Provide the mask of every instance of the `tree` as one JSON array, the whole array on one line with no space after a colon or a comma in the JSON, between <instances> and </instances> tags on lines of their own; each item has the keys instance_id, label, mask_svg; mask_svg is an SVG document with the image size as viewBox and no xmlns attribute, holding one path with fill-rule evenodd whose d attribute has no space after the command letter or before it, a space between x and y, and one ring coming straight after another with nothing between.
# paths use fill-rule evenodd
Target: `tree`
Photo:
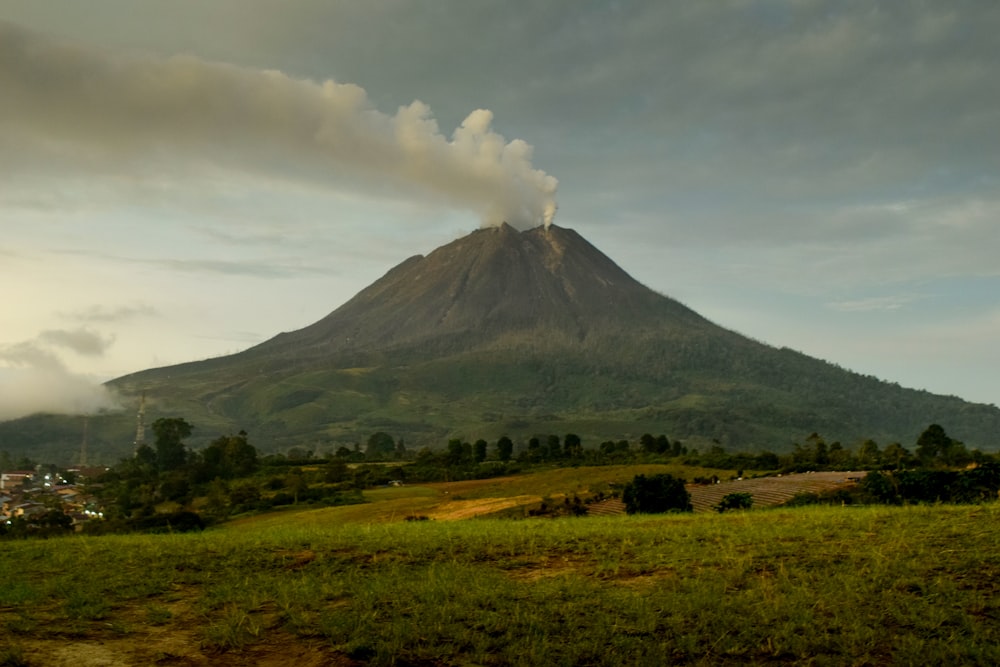
<instances>
[{"instance_id":1,"label":"tree","mask_svg":"<svg viewBox=\"0 0 1000 667\"><path fill-rule=\"evenodd\" d=\"M474 452L474 459L476 463L480 463L486 460L488 443L483 439L478 439L474 444L473 450Z\"/></svg>"},{"instance_id":2,"label":"tree","mask_svg":"<svg viewBox=\"0 0 1000 667\"><path fill-rule=\"evenodd\" d=\"M876 466L881 462L881 453L878 445L873 439L867 439L860 445L857 456L857 461L861 467Z\"/></svg>"},{"instance_id":3,"label":"tree","mask_svg":"<svg viewBox=\"0 0 1000 667\"><path fill-rule=\"evenodd\" d=\"M859 484L864 496L869 500L877 503L886 504L899 504L900 500L897 485L891 475L883 473L879 471L872 471L863 477Z\"/></svg>"},{"instance_id":4,"label":"tree","mask_svg":"<svg viewBox=\"0 0 1000 667\"><path fill-rule=\"evenodd\" d=\"M892 469L903 469L911 460L911 453L899 443L896 442L888 444L882 454L882 462Z\"/></svg>"},{"instance_id":5,"label":"tree","mask_svg":"<svg viewBox=\"0 0 1000 667\"><path fill-rule=\"evenodd\" d=\"M497 442L497 456L500 461L505 462L509 461L511 459L513 452L513 442L508 436L504 435Z\"/></svg>"},{"instance_id":6,"label":"tree","mask_svg":"<svg viewBox=\"0 0 1000 667\"><path fill-rule=\"evenodd\" d=\"M448 441L446 458L448 466L458 466L463 464L465 460L464 449L463 443L461 439L452 439Z\"/></svg>"},{"instance_id":7,"label":"tree","mask_svg":"<svg viewBox=\"0 0 1000 667\"><path fill-rule=\"evenodd\" d=\"M156 451L148 445L142 444L135 451L134 459L140 469L145 469L149 471L154 471L157 467L157 458Z\"/></svg>"},{"instance_id":8,"label":"tree","mask_svg":"<svg viewBox=\"0 0 1000 667\"><path fill-rule=\"evenodd\" d=\"M657 445L656 438L649 433L644 433L640 438L640 446L643 451L647 453L657 453Z\"/></svg>"},{"instance_id":9,"label":"tree","mask_svg":"<svg viewBox=\"0 0 1000 667\"><path fill-rule=\"evenodd\" d=\"M747 492L740 492L736 493L730 493L724 496L718 504L714 508L717 512L722 513L732 510L743 510L750 509L753 503L753 499L751 494Z\"/></svg>"},{"instance_id":10,"label":"tree","mask_svg":"<svg viewBox=\"0 0 1000 667\"><path fill-rule=\"evenodd\" d=\"M379 460L391 458L395 452L396 446L394 439L389 434L380 431L371 435L368 439L365 454L367 459L374 460Z\"/></svg>"},{"instance_id":11,"label":"tree","mask_svg":"<svg viewBox=\"0 0 1000 667\"><path fill-rule=\"evenodd\" d=\"M693 511L690 494L686 489L683 479L676 478L668 474L657 474L648 478L644 475L638 475L624 487L622 497L625 504L627 513L661 513L671 511Z\"/></svg>"},{"instance_id":12,"label":"tree","mask_svg":"<svg viewBox=\"0 0 1000 667\"><path fill-rule=\"evenodd\" d=\"M776 453L764 450L755 456L753 462L753 466L758 469L765 470L770 470L780 468L780 460Z\"/></svg>"},{"instance_id":13,"label":"tree","mask_svg":"<svg viewBox=\"0 0 1000 667\"><path fill-rule=\"evenodd\" d=\"M674 440L671 444L671 448L670 452L672 457L677 457L687 453L687 449L680 440Z\"/></svg>"},{"instance_id":14,"label":"tree","mask_svg":"<svg viewBox=\"0 0 1000 667\"><path fill-rule=\"evenodd\" d=\"M539 438L535 437L531 437L528 442L527 451L525 456L528 461L535 462L542 459L541 444Z\"/></svg>"},{"instance_id":15,"label":"tree","mask_svg":"<svg viewBox=\"0 0 1000 667\"><path fill-rule=\"evenodd\" d=\"M237 436L229 435L218 438L208 445L201 453L202 463L202 469L201 477L206 481L216 478L229 479L248 476L257 469L257 450L248 442L247 433L241 430Z\"/></svg>"},{"instance_id":16,"label":"tree","mask_svg":"<svg viewBox=\"0 0 1000 667\"><path fill-rule=\"evenodd\" d=\"M348 479L349 473L349 469L346 462L342 459L338 458L330 461L326 467L324 475L324 481L328 483L339 483Z\"/></svg>"},{"instance_id":17,"label":"tree","mask_svg":"<svg viewBox=\"0 0 1000 667\"><path fill-rule=\"evenodd\" d=\"M564 452L567 457L577 457L581 456L583 451L581 438L577 435L573 433L569 433L564 436L563 440Z\"/></svg>"},{"instance_id":18,"label":"tree","mask_svg":"<svg viewBox=\"0 0 1000 667\"><path fill-rule=\"evenodd\" d=\"M952 440L946 433L943 427L937 424L930 424L919 437L916 444L916 454L922 464L927 465L946 460L953 444Z\"/></svg>"},{"instance_id":19,"label":"tree","mask_svg":"<svg viewBox=\"0 0 1000 667\"><path fill-rule=\"evenodd\" d=\"M184 466L187 461L187 449L182 440L191 434L193 427L182 418L161 418L154 421L151 427L155 437L156 461L160 471L171 471Z\"/></svg>"},{"instance_id":20,"label":"tree","mask_svg":"<svg viewBox=\"0 0 1000 667\"><path fill-rule=\"evenodd\" d=\"M561 457L561 444L560 437L555 434L550 434L547 439L548 451L548 457L552 459L557 459Z\"/></svg>"},{"instance_id":21,"label":"tree","mask_svg":"<svg viewBox=\"0 0 1000 667\"><path fill-rule=\"evenodd\" d=\"M298 468L294 468L289 472L284 481L284 485L292 495L293 499L293 504L298 504L299 496L309 489L308 481L302 470Z\"/></svg>"}]
</instances>

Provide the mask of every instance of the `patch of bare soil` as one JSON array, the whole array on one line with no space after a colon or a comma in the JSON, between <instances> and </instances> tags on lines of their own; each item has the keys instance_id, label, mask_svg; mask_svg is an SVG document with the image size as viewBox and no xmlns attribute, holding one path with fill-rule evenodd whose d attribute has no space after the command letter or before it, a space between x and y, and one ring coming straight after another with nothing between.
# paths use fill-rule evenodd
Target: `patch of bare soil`
<instances>
[{"instance_id":1,"label":"patch of bare soil","mask_svg":"<svg viewBox=\"0 0 1000 667\"><path fill-rule=\"evenodd\" d=\"M202 637L203 620L193 605L195 592L178 585L159 605L160 622L150 622L151 607L143 603L117 610L114 623L96 624L84 633L60 634L60 628L50 627L44 636L24 637L7 636L0 646L9 656L14 649L20 662L31 667L129 667L159 665L182 667L219 666L223 667L250 666L277 667L292 664L297 667L350 666L360 664L333 650L323 639L298 637L274 627L261 638L242 649L222 651L203 645ZM288 568L296 569L316 557L310 550L288 552Z\"/></svg>"},{"instance_id":2,"label":"patch of bare soil","mask_svg":"<svg viewBox=\"0 0 1000 667\"><path fill-rule=\"evenodd\" d=\"M189 632L167 632L162 635L113 639L63 640L27 640L16 643L28 665L42 667L132 667L158 665L185 667L206 666L237 667L282 667L289 664L298 667L346 667L361 664L333 651L323 642L309 641L290 635L271 637L242 650L214 653L201 650L197 641Z\"/></svg>"},{"instance_id":3,"label":"patch of bare soil","mask_svg":"<svg viewBox=\"0 0 1000 667\"><path fill-rule=\"evenodd\" d=\"M453 482L441 482L424 484L423 486L436 489L444 493L457 494L465 493L485 487L496 486L502 486L504 483L519 479L519 476L509 476L505 477L497 477L482 479L457 481Z\"/></svg>"},{"instance_id":4,"label":"patch of bare soil","mask_svg":"<svg viewBox=\"0 0 1000 667\"><path fill-rule=\"evenodd\" d=\"M514 507L527 505L542 501L540 496L521 495L503 498L488 498L465 500L455 500L442 503L426 513L430 518L438 520L460 520L497 512Z\"/></svg>"},{"instance_id":5,"label":"patch of bare soil","mask_svg":"<svg viewBox=\"0 0 1000 667\"><path fill-rule=\"evenodd\" d=\"M514 580L528 582L568 575L581 572L591 565L582 559L566 553L564 556L545 557L541 559L529 562L525 562L507 571L507 576Z\"/></svg>"}]
</instances>

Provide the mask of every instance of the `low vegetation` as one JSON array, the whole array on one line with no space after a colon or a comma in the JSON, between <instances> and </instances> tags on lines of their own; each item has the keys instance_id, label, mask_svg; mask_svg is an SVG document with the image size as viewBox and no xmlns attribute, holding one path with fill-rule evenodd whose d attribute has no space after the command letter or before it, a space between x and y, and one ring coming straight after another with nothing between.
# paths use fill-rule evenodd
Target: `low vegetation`
<instances>
[{"instance_id":1,"label":"low vegetation","mask_svg":"<svg viewBox=\"0 0 1000 667\"><path fill-rule=\"evenodd\" d=\"M1000 505L812 508L717 515L664 514L544 521L416 521L377 525L331 521L321 525L286 516L283 525L246 523L193 534L110 536L7 543L0 570L5 585L0 591L0 652L7 664L52 665L56 646L75 650L75 665L112 664L88 659L88 646L114 652L119 664L265 664L277 654L304 664L597 664L735 664L785 662L846 664L997 664L1000 659L1000 559L995 548Z\"/></svg>"},{"instance_id":2,"label":"low vegetation","mask_svg":"<svg viewBox=\"0 0 1000 667\"><path fill-rule=\"evenodd\" d=\"M823 664L997 664L1000 659L1000 558L995 551L1000 467L992 456L966 451L939 427L928 428L911 453L865 472L791 472L807 462L829 468L879 453L869 444L853 452L812 437L767 477L744 465L770 458L729 453L721 448L698 454L663 436L587 451L574 436L541 438L525 449L453 440L445 451L411 453L383 432L372 436L368 453L350 449L331 459L260 457L241 431L193 452L182 442L191 425L176 419L156 423L156 443L84 487L108 501L108 517L73 535L67 522L22 523L5 527L7 539L0 572L0 666L195 664L557 665L818 663ZM692 465L725 462L731 469ZM149 534L91 534L141 530Z\"/></svg>"}]
</instances>

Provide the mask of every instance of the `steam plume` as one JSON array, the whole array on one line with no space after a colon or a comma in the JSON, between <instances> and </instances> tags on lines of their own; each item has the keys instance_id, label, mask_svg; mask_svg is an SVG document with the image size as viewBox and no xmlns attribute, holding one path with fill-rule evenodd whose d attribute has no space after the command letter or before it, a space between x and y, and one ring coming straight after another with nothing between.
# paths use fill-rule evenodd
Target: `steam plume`
<instances>
[{"instance_id":1,"label":"steam plume","mask_svg":"<svg viewBox=\"0 0 1000 667\"><path fill-rule=\"evenodd\" d=\"M290 166L301 175L325 182L345 176L415 187L450 205L476 211L487 225L505 221L521 227L552 223L557 179L532 166L532 146L521 140L508 141L492 129L493 114L486 109L473 110L449 138L443 136L428 106L417 100L390 116L375 109L362 88L329 80L321 83L293 78L277 71L247 69L180 55L165 59L127 57L91 48L57 43L8 23L0 22L0 140L24 142L26 137L61 164L76 160L82 168L115 170L137 158L153 162L165 159L218 162L235 168L286 173Z\"/></svg>"}]
</instances>

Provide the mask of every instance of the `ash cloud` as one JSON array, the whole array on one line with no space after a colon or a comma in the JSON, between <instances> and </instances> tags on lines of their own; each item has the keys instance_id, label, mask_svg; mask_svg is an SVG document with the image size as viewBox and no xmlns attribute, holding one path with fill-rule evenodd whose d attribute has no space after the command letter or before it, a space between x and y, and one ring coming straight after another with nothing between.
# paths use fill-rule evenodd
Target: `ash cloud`
<instances>
[{"instance_id":1,"label":"ash cloud","mask_svg":"<svg viewBox=\"0 0 1000 667\"><path fill-rule=\"evenodd\" d=\"M471 112L449 138L442 134L428 106L418 100L389 115L375 109L363 88L330 80L321 83L291 77L279 71L250 69L209 62L187 55L162 59L124 55L51 40L9 23L0 22L0 140L15 138L34 147L33 163L76 164L79 168L100 169L125 178L134 178L134 169L207 162L242 170L281 174L327 183L368 184L373 190L391 184L410 194L421 192L444 204L476 211L487 225L506 221L520 228L552 223L557 179L532 166L532 146L519 139L508 141L492 128L493 114L484 108Z\"/></svg>"}]
</instances>

